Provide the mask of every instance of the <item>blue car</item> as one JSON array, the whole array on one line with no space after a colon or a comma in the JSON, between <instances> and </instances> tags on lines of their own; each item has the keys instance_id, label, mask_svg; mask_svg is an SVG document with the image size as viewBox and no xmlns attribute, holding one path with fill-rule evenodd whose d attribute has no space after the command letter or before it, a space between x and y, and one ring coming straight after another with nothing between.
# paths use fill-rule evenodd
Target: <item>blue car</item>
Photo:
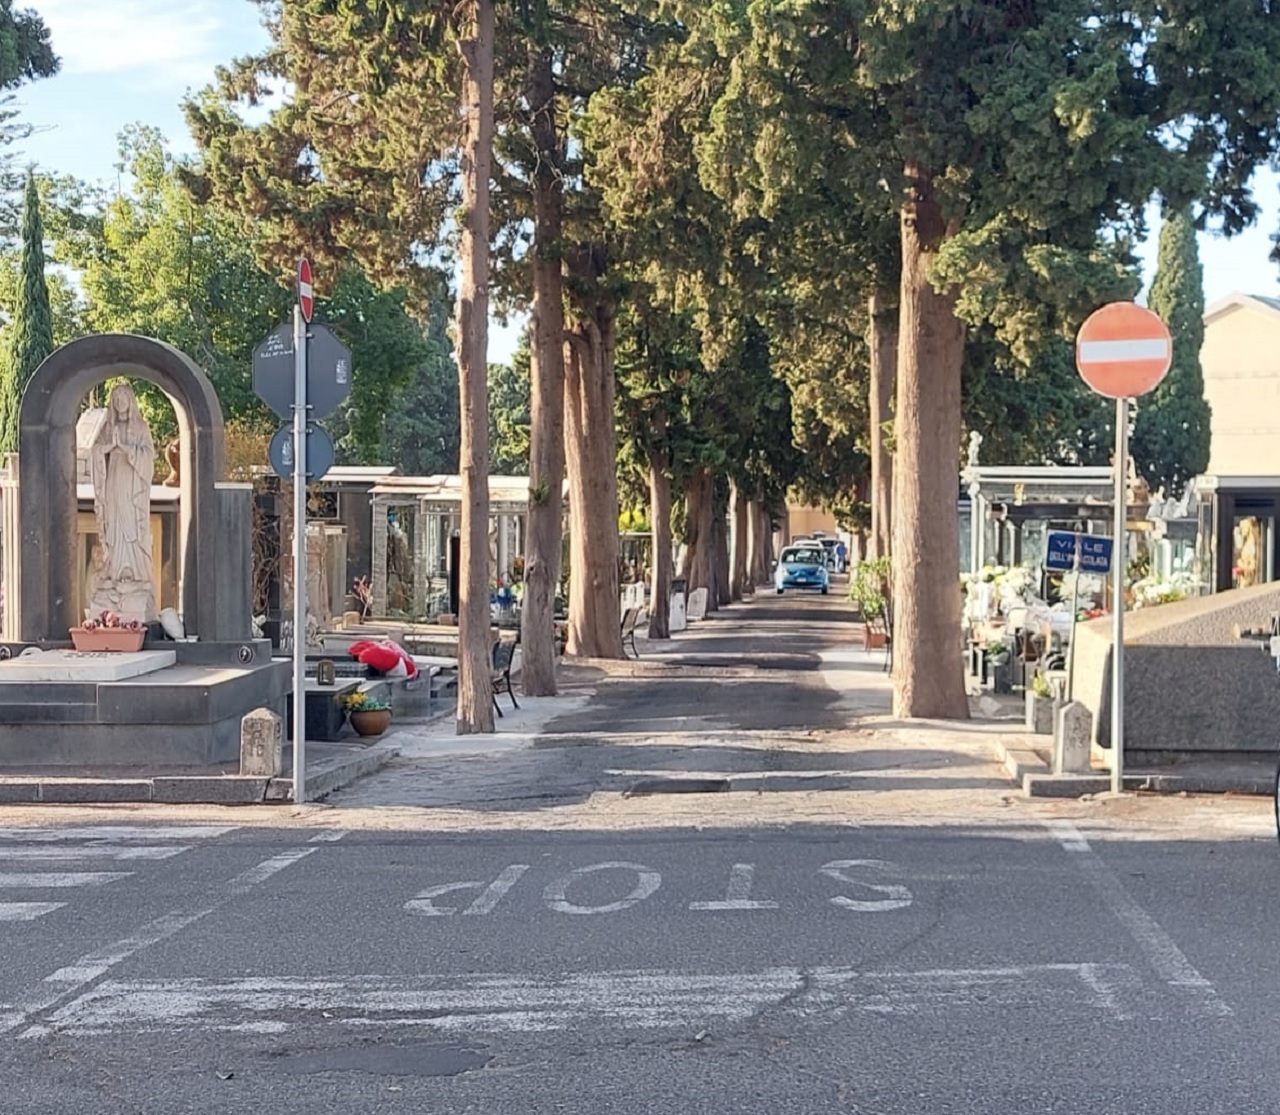
<instances>
[{"instance_id":1,"label":"blue car","mask_svg":"<svg viewBox=\"0 0 1280 1115\"><path fill-rule=\"evenodd\" d=\"M816 542L805 545L794 545L784 548L776 565L774 580L777 594L781 594L788 588L816 590L825 595L829 590L829 577L825 552L822 546Z\"/></svg>"}]
</instances>

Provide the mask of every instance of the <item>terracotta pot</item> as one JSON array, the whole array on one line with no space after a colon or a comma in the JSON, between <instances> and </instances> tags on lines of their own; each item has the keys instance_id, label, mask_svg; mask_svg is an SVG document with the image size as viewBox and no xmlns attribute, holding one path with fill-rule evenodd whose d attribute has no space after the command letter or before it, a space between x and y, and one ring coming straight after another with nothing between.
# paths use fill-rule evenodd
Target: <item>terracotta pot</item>
<instances>
[{"instance_id":1,"label":"terracotta pot","mask_svg":"<svg viewBox=\"0 0 1280 1115\"><path fill-rule=\"evenodd\" d=\"M132 630L120 628L100 628L92 630L77 627L69 630L76 651L89 652L136 652L141 649L146 635L145 629Z\"/></svg>"},{"instance_id":2,"label":"terracotta pot","mask_svg":"<svg viewBox=\"0 0 1280 1115\"><path fill-rule=\"evenodd\" d=\"M877 649L884 649L887 643L887 637L885 632L881 630L877 630L868 626L864 628L864 646L866 650Z\"/></svg>"},{"instance_id":3,"label":"terracotta pot","mask_svg":"<svg viewBox=\"0 0 1280 1115\"><path fill-rule=\"evenodd\" d=\"M367 709L365 710L353 710L350 714L350 721L357 734L362 737L372 737L381 735L387 730L391 721L391 709Z\"/></svg>"}]
</instances>

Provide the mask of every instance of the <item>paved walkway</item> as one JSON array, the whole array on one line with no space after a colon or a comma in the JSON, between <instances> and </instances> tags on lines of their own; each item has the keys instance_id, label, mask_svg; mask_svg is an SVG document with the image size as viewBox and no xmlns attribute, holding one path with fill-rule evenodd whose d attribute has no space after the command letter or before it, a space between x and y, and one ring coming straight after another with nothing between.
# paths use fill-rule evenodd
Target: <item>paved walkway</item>
<instances>
[{"instance_id":1,"label":"paved walkway","mask_svg":"<svg viewBox=\"0 0 1280 1115\"><path fill-rule=\"evenodd\" d=\"M493 736L454 736L452 718L393 733L388 739L402 751L385 770L329 796L336 809L440 809L489 814L545 812L608 799L699 794L700 807L735 813L742 801L771 797L798 805L815 794L882 795L929 790L957 803L974 795L997 806L1011 795L1011 782L996 757L996 740L1022 741L1020 721L986 718L975 702L973 723L894 722L890 715L891 683L883 668L883 652L864 652L847 603L837 598L761 597L696 624L669 641L640 640L640 661L563 664L561 696L521 700L517 710L502 695L503 715Z\"/></svg>"}]
</instances>

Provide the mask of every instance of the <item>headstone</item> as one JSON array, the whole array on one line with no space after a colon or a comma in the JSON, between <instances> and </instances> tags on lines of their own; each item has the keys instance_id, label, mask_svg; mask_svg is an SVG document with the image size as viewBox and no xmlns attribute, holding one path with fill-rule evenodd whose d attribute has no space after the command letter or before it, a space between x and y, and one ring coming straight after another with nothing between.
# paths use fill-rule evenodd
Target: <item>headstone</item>
<instances>
[{"instance_id":1,"label":"headstone","mask_svg":"<svg viewBox=\"0 0 1280 1115\"><path fill-rule=\"evenodd\" d=\"M1057 714L1054 744L1054 774L1069 774L1088 773L1090 769L1090 747L1092 731L1092 716L1088 708L1080 702L1071 701L1061 706Z\"/></svg>"},{"instance_id":2,"label":"headstone","mask_svg":"<svg viewBox=\"0 0 1280 1115\"><path fill-rule=\"evenodd\" d=\"M153 650L133 652L79 652L71 650L56 649L29 656L24 653L18 657L0 663L0 683L28 685L39 682L102 683L118 682L147 675L175 665L177 656L174 650Z\"/></svg>"},{"instance_id":3,"label":"headstone","mask_svg":"<svg viewBox=\"0 0 1280 1115\"><path fill-rule=\"evenodd\" d=\"M673 591L670 600L669 631L673 633L687 630L687 621L685 605L686 599L683 591Z\"/></svg>"},{"instance_id":4,"label":"headstone","mask_svg":"<svg viewBox=\"0 0 1280 1115\"><path fill-rule=\"evenodd\" d=\"M705 619L708 601L708 590L704 587L693 590L688 594L687 615L688 620L701 620Z\"/></svg>"},{"instance_id":5,"label":"headstone","mask_svg":"<svg viewBox=\"0 0 1280 1115\"><path fill-rule=\"evenodd\" d=\"M1026 710L1025 725L1028 732L1043 735L1052 735L1054 731L1055 702L1053 698L1042 695L1029 689L1026 693Z\"/></svg>"},{"instance_id":6,"label":"headstone","mask_svg":"<svg viewBox=\"0 0 1280 1115\"><path fill-rule=\"evenodd\" d=\"M283 720L279 715L266 708L259 708L248 713L241 720L241 731L240 775L245 776L277 778L283 770Z\"/></svg>"}]
</instances>

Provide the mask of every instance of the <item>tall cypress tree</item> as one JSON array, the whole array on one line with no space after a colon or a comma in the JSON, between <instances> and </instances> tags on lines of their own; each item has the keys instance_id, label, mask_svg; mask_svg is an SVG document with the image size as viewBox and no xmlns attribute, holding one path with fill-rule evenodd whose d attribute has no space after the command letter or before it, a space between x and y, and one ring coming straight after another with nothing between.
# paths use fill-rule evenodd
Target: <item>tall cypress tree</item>
<instances>
[{"instance_id":1,"label":"tall cypress tree","mask_svg":"<svg viewBox=\"0 0 1280 1115\"><path fill-rule=\"evenodd\" d=\"M1207 468L1210 450L1210 407L1205 398L1200 356L1204 333L1203 277L1193 222L1188 211L1169 214L1160 233L1157 271L1149 297L1149 307L1168 325L1173 341L1172 366L1164 381L1148 398L1139 401L1133 448L1136 463L1153 490L1163 487L1167 495L1179 497L1188 482Z\"/></svg>"},{"instance_id":2,"label":"tall cypress tree","mask_svg":"<svg viewBox=\"0 0 1280 1115\"><path fill-rule=\"evenodd\" d=\"M17 451L18 446L18 414L22 393L34 370L53 351L52 318L46 281L42 223L34 172L28 172L24 197L20 262L21 284L19 297L9 329L8 344L0 380L0 453Z\"/></svg>"}]
</instances>

